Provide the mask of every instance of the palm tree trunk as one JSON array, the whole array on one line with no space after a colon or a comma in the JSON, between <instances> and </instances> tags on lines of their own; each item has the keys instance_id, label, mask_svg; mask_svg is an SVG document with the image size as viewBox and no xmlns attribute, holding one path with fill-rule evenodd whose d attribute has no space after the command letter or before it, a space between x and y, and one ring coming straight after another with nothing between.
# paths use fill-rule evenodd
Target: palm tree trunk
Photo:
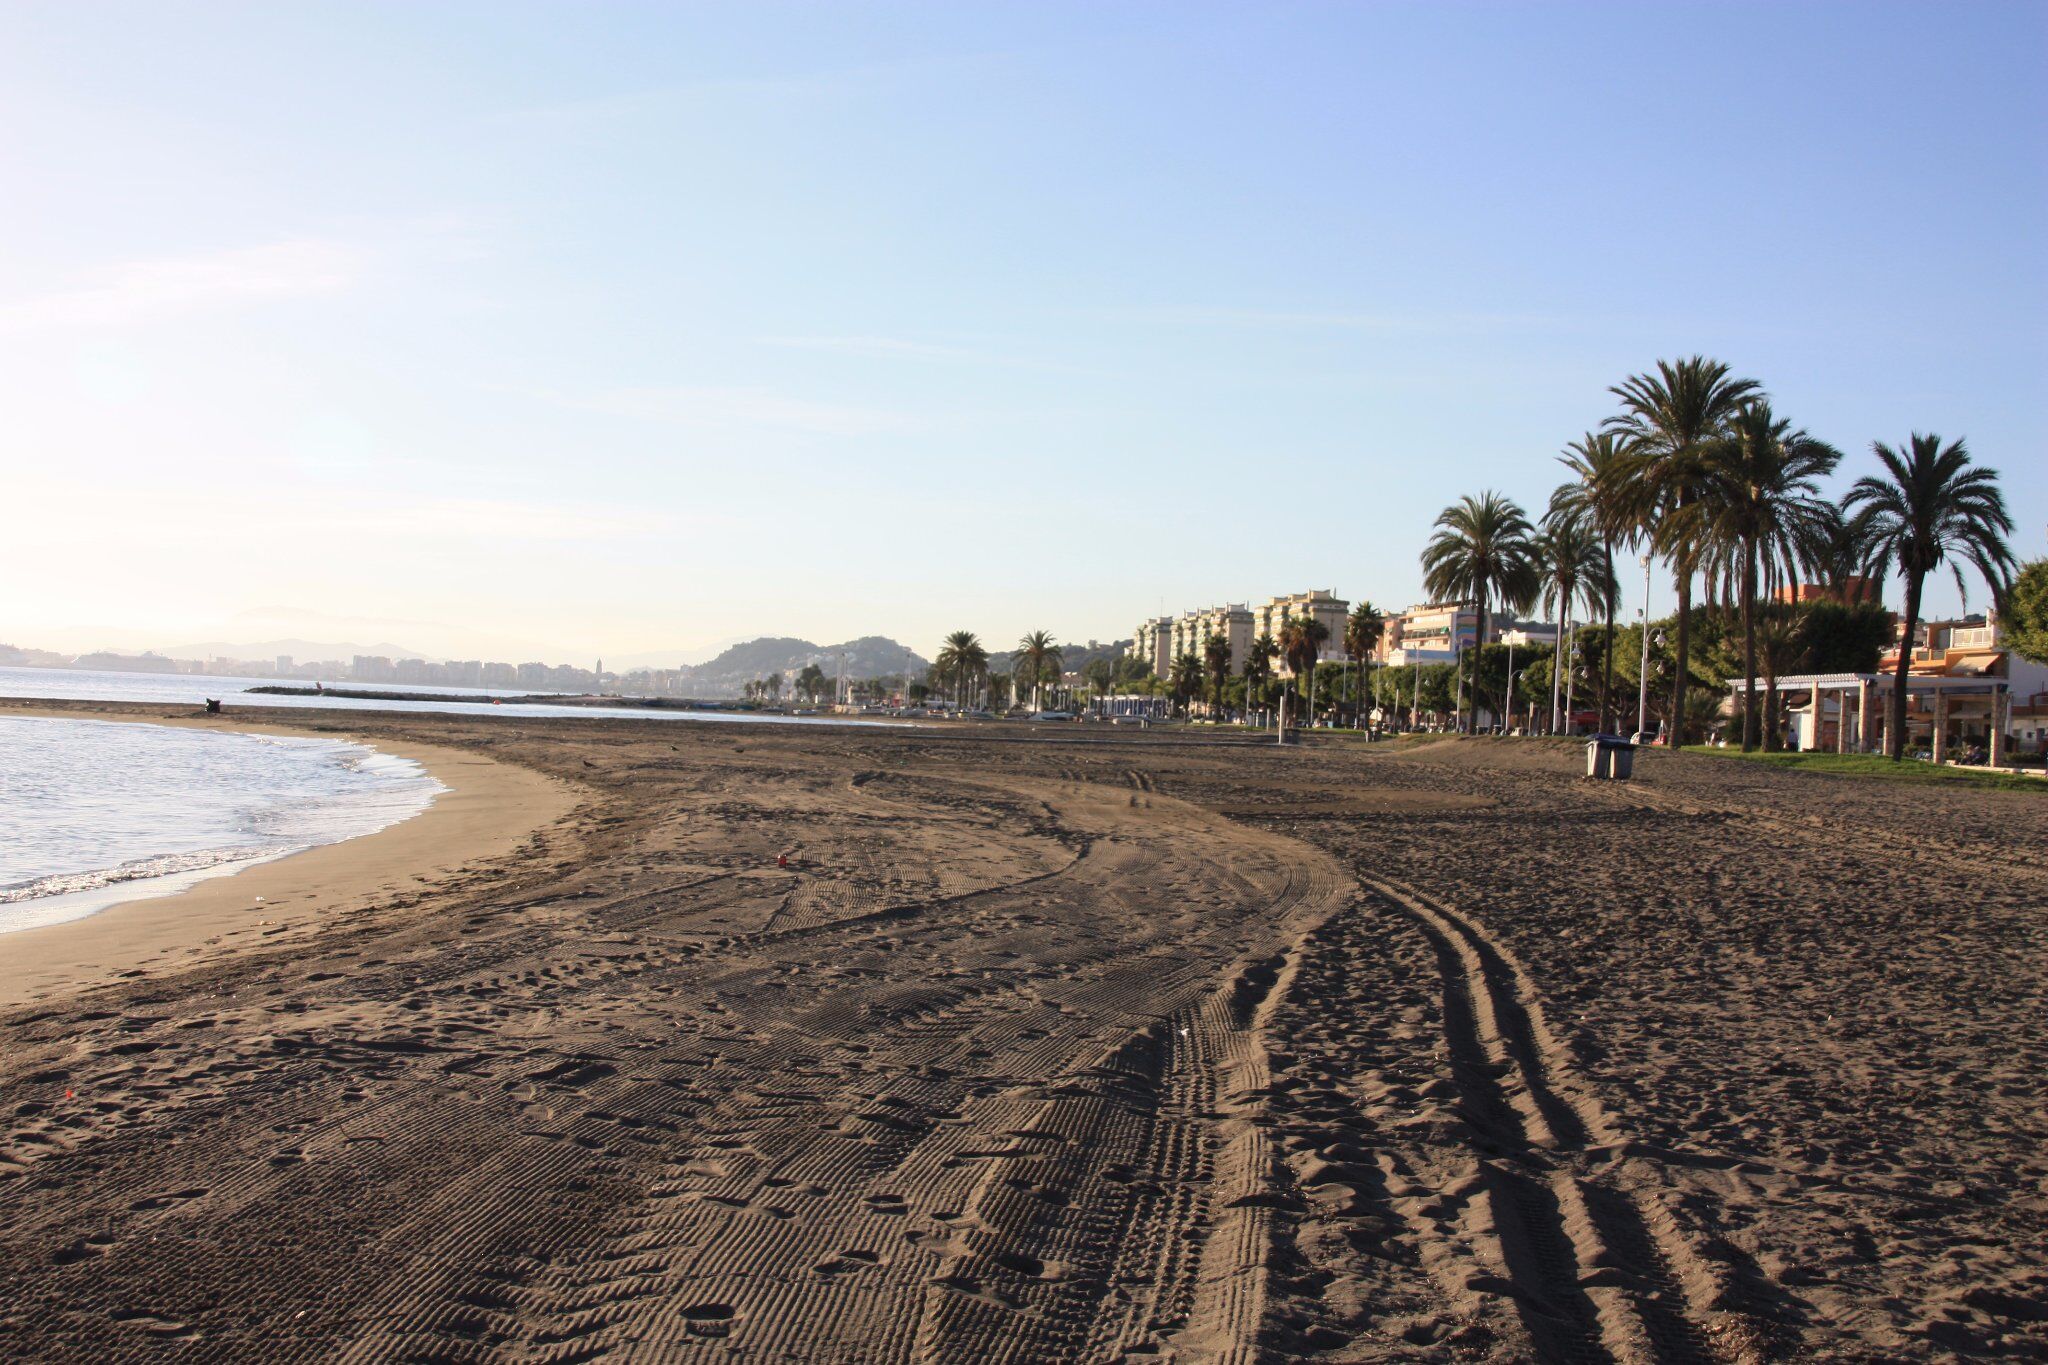
<instances>
[{"instance_id":1,"label":"palm tree trunk","mask_svg":"<svg viewBox=\"0 0 2048 1365\"><path fill-rule=\"evenodd\" d=\"M1685 704L1689 675L1691 591L1691 565L1688 561L1674 567L1677 580L1676 671L1673 682L1671 718L1667 741L1673 749L1681 747L1685 741Z\"/></svg>"},{"instance_id":2,"label":"palm tree trunk","mask_svg":"<svg viewBox=\"0 0 2048 1365\"><path fill-rule=\"evenodd\" d=\"M1903 760L1905 749L1908 699L1907 688L1912 658L1914 641L1921 605L1923 575L1909 570L1907 574L1903 635L1895 675L1887 739L1889 757L1895 761Z\"/></svg>"},{"instance_id":3,"label":"palm tree trunk","mask_svg":"<svg viewBox=\"0 0 2048 1365\"><path fill-rule=\"evenodd\" d=\"M1563 635L1562 612L1556 624L1553 645L1553 672L1551 708L1548 720L1548 732L1554 736L1559 730L1560 696L1563 662Z\"/></svg>"},{"instance_id":4,"label":"palm tree trunk","mask_svg":"<svg viewBox=\"0 0 2048 1365\"><path fill-rule=\"evenodd\" d=\"M1574 699L1575 695L1576 627L1569 625L1569 617L1567 613L1567 628L1568 642L1565 649L1565 707L1564 712L1565 730L1568 735L1575 735Z\"/></svg>"},{"instance_id":5,"label":"palm tree trunk","mask_svg":"<svg viewBox=\"0 0 2048 1365\"><path fill-rule=\"evenodd\" d=\"M1618 585L1615 578L1613 537L1609 536L1605 541L1607 581L1605 587L1605 637L1603 647L1603 673L1600 692L1601 729L1603 733L1613 733L1615 728L1610 723L1610 702L1612 690L1616 601Z\"/></svg>"},{"instance_id":6,"label":"palm tree trunk","mask_svg":"<svg viewBox=\"0 0 2048 1365\"><path fill-rule=\"evenodd\" d=\"M1782 729L1782 704L1775 671L1775 658L1767 652L1764 662L1766 684L1764 718L1766 723L1763 738L1765 752L1776 752L1780 746ZM1817 738L1819 721L1818 696L1816 692L1816 705L1815 722Z\"/></svg>"},{"instance_id":7,"label":"palm tree trunk","mask_svg":"<svg viewBox=\"0 0 2048 1365\"><path fill-rule=\"evenodd\" d=\"M1478 651L1482 646L1487 633L1488 605L1485 592L1483 588L1477 598L1477 614L1475 636L1472 648L1475 662L1474 684L1472 691L1474 703L1467 718L1467 733L1477 736L1477 720L1479 690L1477 672ZM1455 640L1455 615L1453 621L1453 637Z\"/></svg>"},{"instance_id":8,"label":"palm tree trunk","mask_svg":"<svg viewBox=\"0 0 2048 1365\"><path fill-rule=\"evenodd\" d=\"M1744 634L1744 665L1745 671L1742 752L1752 752L1756 746L1758 725L1755 712L1756 640L1755 622L1756 562L1754 547L1747 547L1745 551L1741 589L1741 606Z\"/></svg>"}]
</instances>

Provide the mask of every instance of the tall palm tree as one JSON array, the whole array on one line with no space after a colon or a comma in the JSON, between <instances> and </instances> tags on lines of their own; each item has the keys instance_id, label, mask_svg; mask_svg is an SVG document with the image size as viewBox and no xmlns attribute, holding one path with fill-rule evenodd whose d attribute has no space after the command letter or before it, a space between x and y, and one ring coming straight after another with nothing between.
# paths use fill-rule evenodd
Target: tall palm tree
<instances>
[{"instance_id":1,"label":"tall palm tree","mask_svg":"<svg viewBox=\"0 0 2048 1365\"><path fill-rule=\"evenodd\" d=\"M1974 465L1961 439L1944 446L1937 435L1915 433L1901 451L1876 442L1872 448L1885 470L1884 477L1864 475L1851 489L1845 506L1867 514L1875 567L1897 567L1905 581L1905 611L1887 732L1888 756L1897 761L1904 756L1908 681L1925 577L1945 565L1953 571L1959 592L1967 597L1962 565L1974 565L2000 601L2009 588L2017 562L2004 538L2014 529L1992 468Z\"/></svg>"},{"instance_id":2,"label":"tall palm tree","mask_svg":"<svg viewBox=\"0 0 2048 1365\"><path fill-rule=\"evenodd\" d=\"M1188 702L1201 691L1202 667L1200 659L1191 652L1186 652L1174 658L1171 666L1169 682L1172 697L1176 705L1185 712Z\"/></svg>"},{"instance_id":3,"label":"tall palm tree","mask_svg":"<svg viewBox=\"0 0 2048 1365\"><path fill-rule=\"evenodd\" d=\"M1313 723L1315 669L1323 647L1329 637L1329 628L1310 613L1298 617L1290 615L1283 620L1279 641L1281 655L1298 677L1305 675L1306 723Z\"/></svg>"},{"instance_id":4,"label":"tall palm tree","mask_svg":"<svg viewBox=\"0 0 2048 1365\"><path fill-rule=\"evenodd\" d=\"M1256 709L1255 697L1272 676L1272 661L1279 652L1279 645L1269 633L1262 633L1253 641L1245 661L1246 693L1246 712Z\"/></svg>"},{"instance_id":5,"label":"tall palm tree","mask_svg":"<svg viewBox=\"0 0 2048 1365\"><path fill-rule=\"evenodd\" d=\"M989 656L974 632L961 630L948 635L934 663L940 675L955 681L955 704L964 709L969 681L986 670Z\"/></svg>"},{"instance_id":6,"label":"tall palm tree","mask_svg":"<svg viewBox=\"0 0 2048 1365\"><path fill-rule=\"evenodd\" d=\"M1354 704L1357 710L1362 711L1364 673L1366 660L1373 654L1384 634L1385 626L1384 615L1368 600L1363 600L1353 609L1346 621L1344 644L1346 654L1359 670L1357 686L1354 691Z\"/></svg>"},{"instance_id":7,"label":"tall palm tree","mask_svg":"<svg viewBox=\"0 0 2048 1365\"><path fill-rule=\"evenodd\" d=\"M1733 590L1739 601L1744 634L1744 704L1742 749L1747 752L1756 748L1757 605L1760 594L1797 580L1800 566L1825 528L1828 507L1819 498L1819 480L1835 470L1841 452L1776 418L1767 402L1760 400L1748 404L1732 423L1726 435L1709 445L1701 464L1698 499L1673 511L1662 529L1668 538L1690 544L1709 583ZM1766 726L1763 737L1765 749L1776 749L1776 733Z\"/></svg>"},{"instance_id":8,"label":"tall palm tree","mask_svg":"<svg viewBox=\"0 0 2048 1365\"><path fill-rule=\"evenodd\" d=\"M1213 632L1206 636L1204 643L1203 662L1210 683L1211 697L1216 716L1220 717L1222 712L1224 691L1230 672L1231 654L1228 638Z\"/></svg>"},{"instance_id":9,"label":"tall palm tree","mask_svg":"<svg viewBox=\"0 0 2048 1365\"><path fill-rule=\"evenodd\" d=\"M1606 423L1606 429L1631 439L1631 486L1637 521L1659 527L1653 542L1672 568L1677 590L1676 661L1671 710L1674 744L1684 742L1686 723L1685 693L1690 675L1690 614L1697 547L1681 534L1665 531L1670 515L1697 502L1708 451L1750 401L1763 396L1757 381L1733 378L1726 364L1697 356L1674 362L1659 361L1656 372L1635 375L1609 390L1620 400L1623 411Z\"/></svg>"},{"instance_id":10,"label":"tall palm tree","mask_svg":"<svg viewBox=\"0 0 2048 1365\"><path fill-rule=\"evenodd\" d=\"M1561 509L1555 495L1541 534L1533 542L1532 553L1540 578L1540 599L1544 610L1556 614L1557 630L1553 656L1551 731L1558 730L1558 705L1567 662L1566 634L1575 611L1582 605L1590 613L1614 598L1614 580L1604 544L1591 522L1566 507Z\"/></svg>"},{"instance_id":11,"label":"tall palm tree","mask_svg":"<svg viewBox=\"0 0 2048 1365\"><path fill-rule=\"evenodd\" d=\"M1560 460L1576 478L1554 492L1550 512L1576 518L1591 526L1600 537L1606 560L1606 577L1613 586L1602 603L1606 642L1598 701L1602 731L1613 731L1610 702L1613 694L1614 636L1619 591L1614 559L1618 548L1633 548L1647 532L1630 486L1632 448L1626 435L1610 431L1585 434L1580 440L1568 443Z\"/></svg>"},{"instance_id":12,"label":"tall palm tree","mask_svg":"<svg viewBox=\"0 0 2048 1365\"><path fill-rule=\"evenodd\" d=\"M1028 634L1020 640L1017 663L1031 680L1033 711L1040 710L1040 686L1049 668L1057 670L1063 662L1062 652L1048 631L1038 630Z\"/></svg>"},{"instance_id":13,"label":"tall palm tree","mask_svg":"<svg viewBox=\"0 0 2048 1365\"><path fill-rule=\"evenodd\" d=\"M1437 529L1421 555L1426 590L1441 601L1474 603L1477 615L1475 645L1483 645L1487 639L1489 606L1495 598L1509 611L1527 608L1538 590L1538 576L1531 555L1532 528L1522 508L1512 500L1489 490L1476 498L1468 496L1443 511L1435 521ZM1476 734L1476 707L1466 722Z\"/></svg>"}]
</instances>

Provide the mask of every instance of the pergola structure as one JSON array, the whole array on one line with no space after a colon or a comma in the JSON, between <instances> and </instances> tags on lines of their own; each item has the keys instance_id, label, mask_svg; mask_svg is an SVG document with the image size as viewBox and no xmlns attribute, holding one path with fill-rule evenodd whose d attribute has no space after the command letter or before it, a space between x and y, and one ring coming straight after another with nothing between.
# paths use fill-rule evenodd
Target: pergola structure
<instances>
[{"instance_id":1,"label":"pergola structure","mask_svg":"<svg viewBox=\"0 0 2048 1365\"><path fill-rule=\"evenodd\" d=\"M1810 703L1793 711L1811 711L1811 749L1822 749L1828 710L1833 709L1835 752L1882 752L1887 746L1885 733L1890 717L1890 698L1897 679L1891 672L1788 675L1777 680L1779 696L1810 694ZM2009 680L2000 676L1915 674L1908 677L1908 740L1917 724L1930 728L1932 757L1936 763L1945 760L1952 724L1981 722L1988 731L1987 744L1991 766L2003 766L2012 705ZM1745 685L1739 677L1728 684L1732 700L1739 706ZM1754 687L1760 699L1767 688L1760 677Z\"/></svg>"}]
</instances>

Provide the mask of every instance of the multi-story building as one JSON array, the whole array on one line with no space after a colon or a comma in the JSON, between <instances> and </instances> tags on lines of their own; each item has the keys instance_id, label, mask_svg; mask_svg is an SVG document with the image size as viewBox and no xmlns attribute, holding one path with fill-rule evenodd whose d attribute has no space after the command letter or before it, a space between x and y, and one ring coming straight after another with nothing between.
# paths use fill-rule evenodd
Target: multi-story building
<instances>
[{"instance_id":1,"label":"multi-story building","mask_svg":"<svg viewBox=\"0 0 2048 1365\"><path fill-rule=\"evenodd\" d=\"M1489 633L1493 638L1491 642L1521 649L1536 648L1551 648L1558 640L1558 630L1555 623L1503 619L1497 623L1489 621Z\"/></svg>"},{"instance_id":2,"label":"multi-story building","mask_svg":"<svg viewBox=\"0 0 2048 1365\"><path fill-rule=\"evenodd\" d=\"M1336 598L1331 590L1313 590L1274 598L1252 611L1254 635L1269 635L1277 644L1286 619L1291 616L1307 616L1323 624L1327 634L1319 653L1319 661L1338 661L1345 658L1344 639L1350 604L1345 600ZM1278 676L1292 677L1292 670L1283 656L1274 660Z\"/></svg>"},{"instance_id":3,"label":"multi-story building","mask_svg":"<svg viewBox=\"0 0 2048 1365\"><path fill-rule=\"evenodd\" d=\"M1212 635L1221 637L1227 642L1230 652L1229 672L1233 675L1241 674L1254 637L1253 612L1243 605L1231 604L1185 613L1171 621L1170 653L1166 672L1170 671L1171 659L1187 654L1204 661L1208 640Z\"/></svg>"},{"instance_id":4,"label":"multi-story building","mask_svg":"<svg viewBox=\"0 0 2048 1365\"><path fill-rule=\"evenodd\" d=\"M1839 587L1812 583L1801 583L1782 586L1773 591L1772 600L1786 604L1830 601L1853 605L1859 604L1880 605L1882 598L1882 583L1880 579L1852 576L1844 579Z\"/></svg>"},{"instance_id":5,"label":"multi-story building","mask_svg":"<svg viewBox=\"0 0 2048 1365\"><path fill-rule=\"evenodd\" d=\"M491 661L484 664L482 668L482 685L493 688L510 688L518 685L518 674L513 665L500 661Z\"/></svg>"},{"instance_id":6,"label":"multi-story building","mask_svg":"<svg viewBox=\"0 0 2048 1365\"><path fill-rule=\"evenodd\" d=\"M1397 666L1412 664L1453 662L1461 649L1470 648L1476 637L1478 622L1476 609L1467 604L1419 604L1400 614L1388 617L1375 656L1377 662Z\"/></svg>"},{"instance_id":7,"label":"multi-story building","mask_svg":"<svg viewBox=\"0 0 2048 1365\"><path fill-rule=\"evenodd\" d=\"M1170 676L1173 654L1174 618L1161 616L1143 621L1134 629L1131 656L1144 662L1157 677Z\"/></svg>"},{"instance_id":8,"label":"multi-story building","mask_svg":"<svg viewBox=\"0 0 2048 1365\"><path fill-rule=\"evenodd\" d=\"M1470 604L1442 604L1415 605L1405 612L1388 617L1373 659L1379 663L1393 666L1455 662L1460 651L1473 647L1477 635L1478 613ZM1505 612L1488 612L1486 644L1510 644L1519 649L1548 648L1556 643L1559 629L1555 623L1518 619Z\"/></svg>"}]
</instances>

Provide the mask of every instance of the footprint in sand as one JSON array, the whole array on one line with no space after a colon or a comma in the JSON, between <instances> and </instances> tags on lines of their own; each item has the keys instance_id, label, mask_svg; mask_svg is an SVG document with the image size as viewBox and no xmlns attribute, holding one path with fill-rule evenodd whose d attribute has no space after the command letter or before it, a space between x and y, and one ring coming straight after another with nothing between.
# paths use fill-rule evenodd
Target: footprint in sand
<instances>
[{"instance_id":1,"label":"footprint in sand","mask_svg":"<svg viewBox=\"0 0 2048 1365\"><path fill-rule=\"evenodd\" d=\"M681 1315L685 1321L687 1331L694 1335L709 1337L726 1337L740 1318L738 1310L731 1305L719 1302L701 1302L681 1309Z\"/></svg>"}]
</instances>

